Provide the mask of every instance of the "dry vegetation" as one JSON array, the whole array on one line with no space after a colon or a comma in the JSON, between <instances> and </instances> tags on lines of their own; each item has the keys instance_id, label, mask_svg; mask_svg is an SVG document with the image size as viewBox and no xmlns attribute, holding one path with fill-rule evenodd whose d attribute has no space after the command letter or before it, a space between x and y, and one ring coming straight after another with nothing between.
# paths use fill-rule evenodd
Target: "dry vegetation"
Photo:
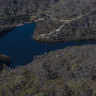
<instances>
[{"instance_id":1,"label":"dry vegetation","mask_svg":"<svg viewBox=\"0 0 96 96\"><path fill-rule=\"evenodd\" d=\"M0 96L96 96L96 45L88 45L86 46L80 46L70 47L63 49L50 52L50 53L39 56L35 56L33 62L30 63L25 66L20 67L20 66L14 69L12 69L2 66L2 64L6 63L6 59L2 59L0 56L0 70L3 69L0 73ZM3 36L6 34L5 30L8 30L18 24L22 23L35 21L37 25L37 27L34 34L33 38L40 41L53 42L64 41L85 40L93 39L96 40L96 0L0 0L0 35Z\"/></svg>"},{"instance_id":2,"label":"dry vegetation","mask_svg":"<svg viewBox=\"0 0 96 96\"><path fill-rule=\"evenodd\" d=\"M96 96L96 87L95 89L96 83L96 45L85 45L87 46L70 47L63 49L55 51L50 52L50 53L39 56L35 56L34 59L34 61L29 64L23 67L18 67L15 69L9 70L11 69L3 70L0 74L0 96Z\"/></svg>"},{"instance_id":3,"label":"dry vegetation","mask_svg":"<svg viewBox=\"0 0 96 96\"><path fill-rule=\"evenodd\" d=\"M45 42L53 42L68 41L72 41L89 40L96 40L96 1L94 0L90 1L92 0L83 0L85 1L77 0L64 0L66 1L60 0L60 2L52 6L54 6L51 11L49 11L50 20L48 20L46 21L47 16L45 17L43 21L39 21L39 24L37 21L37 27L34 33L33 37L36 37L33 39ZM53 21L58 23L60 25L56 27L55 24L57 23L53 24ZM48 21L50 21L51 19L51 23L49 24L48 25ZM51 26L50 31L48 27L48 26ZM45 26L43 25L47 25L47 27ZM43 36L41 35L46 34ZM47 30L47 34L46 32ZM55 30L52 30L53 29Z\"/></svg>"},{"instance_id":4,"label":"dry vegetation","mask_svg":"<svg viewBox=\"0 0 96 96\"><path fill-rule=\"evenodd\" d=\"M94 0L55 0L16 0L17 1L13 0L0 0L0 29L1 29L5 28L1 26L13 27L17 25L17 24L21 24L27 22L31 22L35 21L37 25L37 27L35 31L33 36L35 40L43 41L48 42L55 42L66 41L83 40L87 40L92 39L92 40L96 39L96 18L96 1ZM34 21L39 19L41 19L39 18L44 18L44 20ZM59 31L58 29L59 27ZM48 34L49 33L51 34Z\"/></svg>"}]
</instances>

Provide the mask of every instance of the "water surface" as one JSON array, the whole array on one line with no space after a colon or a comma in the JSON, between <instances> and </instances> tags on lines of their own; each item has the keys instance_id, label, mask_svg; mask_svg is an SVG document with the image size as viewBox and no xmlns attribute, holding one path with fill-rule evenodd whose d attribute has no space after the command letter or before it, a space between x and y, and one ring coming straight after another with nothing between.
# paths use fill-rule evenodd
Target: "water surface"
<instances>
[{"instance_id":1,"label":"water surface","mask_svg":"<svg viewBox=\"0 0 96 96\"><path fill-rule=\"evenodd\" d=\"M3 38L0 39L0 54L4 54L10 56L12 58L12 62L10 66L10 67L14 67L13 68L20 65L21 66L26 64L32 61L33 60L33 56L35 55L39 55L45 53L45 52L49 52L53 50L60 49L70 46L75 46L75 45L77 46L82 45L86 45L90 43L92 44L96 44L96 42L92 41L88 42L90 41L76 42L70 42L50 44L46 43L42 43L35 41L32 37L32 35L36 27L36 24L34 23L30 24L26 24L22 26L18 27L17 27L10 32Z\"/></svg>"}]
</instances>

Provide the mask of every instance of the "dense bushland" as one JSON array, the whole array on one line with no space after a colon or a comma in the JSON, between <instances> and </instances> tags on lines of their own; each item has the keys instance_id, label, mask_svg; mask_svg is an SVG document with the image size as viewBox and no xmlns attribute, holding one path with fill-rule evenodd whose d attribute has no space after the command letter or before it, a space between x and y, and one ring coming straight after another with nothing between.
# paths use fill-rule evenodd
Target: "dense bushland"
<instances>
[{"instance_id":1,"label":"dense bushland","mask_svg":"<svg viewBox=\"0 0 96 96\"><path fill-rule=\"evenodd\" d=\"M55 42L66 41L83 40L87 40L92 39L92 40L96 39L96 18L96 0L15 0L17 1L11 0L0 0L0 30L5 28L6 27L8 28L13 27L19 24L22 24L30 22L36 22L37 26L33 36L35 40L43 41L48 42Z\"/></svg>"},{"instance_id":2,"label":"dense bushland","mask_svg":"<svg viewBox=\"0 0 96 96\"><path fill-rule=\"evenodd\" d=\"M88 45L86 46L70 47L63 49L55 51L53 51L47 54L46 52L44 55L34 57L34 61L27 65L23 67L18 67L14 69L9 69L3 70L0 74L0 95L3 96L96 96L96 87L95 89L96 83L96 51L96 46L94 45Z\"/></svg>"}]
</instances>

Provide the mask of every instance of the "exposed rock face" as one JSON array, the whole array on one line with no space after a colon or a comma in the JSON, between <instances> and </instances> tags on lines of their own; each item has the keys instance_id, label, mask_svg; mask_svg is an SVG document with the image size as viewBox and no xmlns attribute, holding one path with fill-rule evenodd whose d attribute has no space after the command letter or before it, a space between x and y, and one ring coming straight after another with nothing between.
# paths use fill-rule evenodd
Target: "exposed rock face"
<instances>
[{"instance_id":1,"label":"exposed rock face","mask_svg":"<svg viewBox=\"0 0 96 96\"><path fill-rule=\"evenodd\" d=\"M11 62L11 58L8 56L0 54L0 72L3 68L3 65L9 66L9 65Z\"/></svg>"}]
</instances>

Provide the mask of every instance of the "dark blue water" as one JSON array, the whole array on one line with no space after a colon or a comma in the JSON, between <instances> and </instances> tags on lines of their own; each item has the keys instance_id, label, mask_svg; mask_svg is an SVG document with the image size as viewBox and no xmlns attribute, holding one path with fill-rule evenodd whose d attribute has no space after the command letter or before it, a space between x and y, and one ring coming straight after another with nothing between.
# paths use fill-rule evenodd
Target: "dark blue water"
<instances>
[{"instance_id":1,"label":"dark blue water","mask_svg":"<svg viewBox=\"0 0 96 96\"><path fill-rule=\"evenodd\" d=\"M0 39L0 54L4 54L10 56L11 56L12 60L12 62L10 66L10 67L14 67L13 68L20 65L21 66L26 64L32 61L34 55L38 55L42 54L46 52L49 52L53 50L60 49L70 46L73 46L78 45L76 46L82 45L86 45L92 43L90 44L95 44L96 42L91 41L89 42L90 41L80 42L73 42L57 43L53 44L41 43L34 40L33 41L32 35L36 27L36 24L34 23L30 24L26 24L22 26L16 28L7 34L4 38Z\"/></svg>"}]
</instances>

